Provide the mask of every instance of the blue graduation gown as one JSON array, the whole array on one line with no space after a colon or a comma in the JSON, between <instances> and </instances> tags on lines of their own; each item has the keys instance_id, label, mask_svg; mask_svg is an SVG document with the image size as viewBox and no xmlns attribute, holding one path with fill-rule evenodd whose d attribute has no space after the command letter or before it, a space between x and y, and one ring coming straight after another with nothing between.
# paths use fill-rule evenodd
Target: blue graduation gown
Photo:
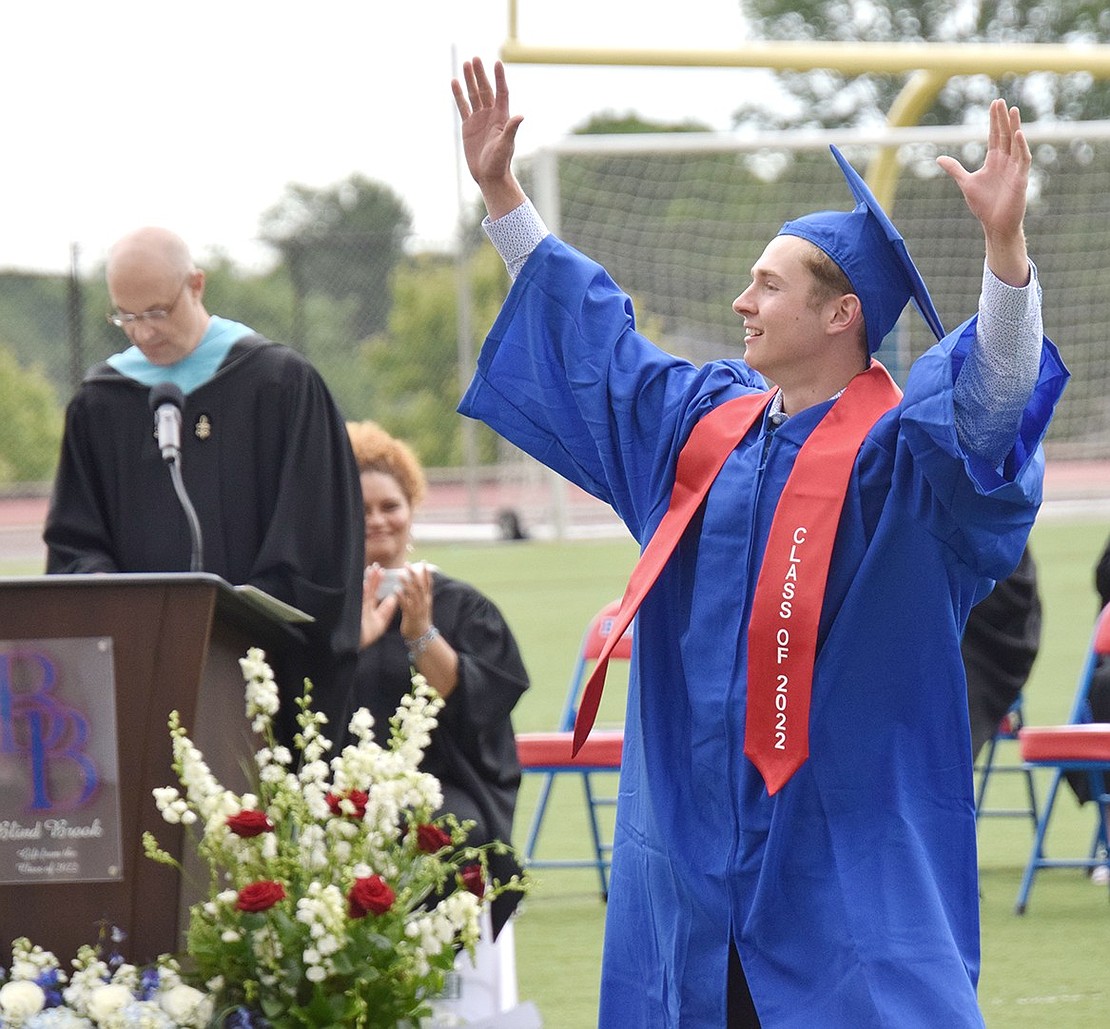
<instances>
[{"instance_id":1,"label":"blue graduation gown","mask_svg":"<svg viewBox=\"0 0 1110 1029\"><path fill-rule=\"evenodd\" d=\"M835 543L820 623L810 719L810 758L774 798L743 754L748 621L752 596L775 506L800 447L829 405L821 403L786 420L765 449L764 423L758 421L728 460L638 615L606 928L600 1021L601 1027L724 1026L727 946L734 938L764 1029L890 1026L908 1029L983 1025L975 995L979 967L977 870L967 698L959 641L968 612L1017 563L1040 502L1043 468L1040 444L1068 374L1046 339L1039 381L1002 474L960 449L954 426L952 386L975 330L972 319L915 362L902 402L872 428L855 462ZM600 266L550 236L528 260L492 329L460 408L612 506L643 546L666 510L678 452L701 414L735 396L764 385L742 361L719 360L698 368L659 350L635 331L631 303Z\"/></svg>"}]
</instances>

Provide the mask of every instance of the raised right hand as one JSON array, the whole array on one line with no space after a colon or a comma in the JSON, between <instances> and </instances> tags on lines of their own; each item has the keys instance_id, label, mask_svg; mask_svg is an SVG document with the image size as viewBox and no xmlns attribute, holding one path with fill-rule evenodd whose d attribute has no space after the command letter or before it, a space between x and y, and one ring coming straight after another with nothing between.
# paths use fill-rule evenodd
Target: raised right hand
<instances>
[{"instance_id":1,"label":"raised right hand","mask_svg":"<svg viewBox=\"0 0 1110 1029\"><path fill-rule=\"evenodd\" d=\"M481 59L477 57L464 63L465 93L458 79L452 80L452 91L462 122L462 138L468 170L482 191L490 216L495 219L512 210L524 201L524 195L513 175L511 165L517 131L523 119L521 115L509 116L509 96L503 63L497 61L494 68L495 88L491 84Z\"/></svg>"}]
</instances>

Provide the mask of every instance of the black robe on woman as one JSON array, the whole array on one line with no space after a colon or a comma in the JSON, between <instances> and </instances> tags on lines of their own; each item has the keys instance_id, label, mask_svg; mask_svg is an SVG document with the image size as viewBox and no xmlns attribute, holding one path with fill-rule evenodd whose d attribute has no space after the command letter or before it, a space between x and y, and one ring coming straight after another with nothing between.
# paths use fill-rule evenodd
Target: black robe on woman
<instances>
[{"instance_id":1,"label":"black robe on woman","mask_svg":"<svg viewBox=\"0 0 1110 1029\"><path fill-rule=\"evenodd\" d=\"M992 592L971 610L961 642L961 650L966 668L973 755L977 757L982 748L996 732L1000 722L1021 694L1039 652L1042 622L1042 608L1038 586L1036 565L1030 549L1026 547L1017 566L1008 578L998 582Z\"/></svg>"},{"instance_id":2,"label":"black robe on woman","mask_svg":"<svg viewBox=\"0 0 1110 1029\"><path fill-rule=\"evenodd\" d=\"M478 847L496 840L510 843L515 805L521 776L510 713L530 682L514 637L497 607L474 587L436 572L433 576L433 623L458 655L458 685L447 699L420 768L440 779L444 797L443 812L475 823L467 842ZM383 746L389 739L389 722L404 695L411 691L411 672L398 614L383 637L359 653L352 708L367 707L374 719L375 740ZM520 894L509 890L494 902L491 914L495 938L519 899ZM520 870L510 856L490 855L491 875L502 883Z\"/></svg>"}]
</instances>

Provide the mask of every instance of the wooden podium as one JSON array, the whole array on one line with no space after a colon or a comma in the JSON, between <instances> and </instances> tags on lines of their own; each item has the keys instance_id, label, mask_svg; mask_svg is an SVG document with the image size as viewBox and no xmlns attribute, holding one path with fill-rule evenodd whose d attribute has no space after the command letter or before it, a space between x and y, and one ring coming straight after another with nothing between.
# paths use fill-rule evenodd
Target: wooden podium
<instances>
[{"instance_id":1,"label":"wooden podium","mask_svg":"<svg viewBox=\"0 0 1110 1029\"><path fill-rule=\"evenodd\" d=\"M218 781L237 793L248 789L247 769L259 744L245 715L244 684L238 661L252 645L263 648L270 660L297 642L291 627L308 617L260 592L233 587L217 576L205 573L70 575L0 578L0 641L95 637L110 638L114 666L121 868L117 881L0 883L0 964L6 964L12 939L23 936L54 952L65 967L82 944L95 944L102 924L117 927L127 934L120 951L132 962L143 963L162 953L183 951L189 905L207 894L207 868L198 864L192 843L178 826L167 825L154 804L152 789L180 785L173 769L167 716L174 709ZM186 865L186 876L145 856L141 836L149 829L162 847Z\"/></svg>"}]
</instances>

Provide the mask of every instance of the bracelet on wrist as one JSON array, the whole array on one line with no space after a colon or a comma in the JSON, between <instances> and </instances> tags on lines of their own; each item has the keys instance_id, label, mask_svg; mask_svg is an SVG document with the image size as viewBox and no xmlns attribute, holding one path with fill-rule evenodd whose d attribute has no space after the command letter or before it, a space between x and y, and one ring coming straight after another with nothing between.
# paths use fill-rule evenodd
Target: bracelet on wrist
<instances>
[{"instance_id":1,"label":"bracelet on wrist","mask_svg":"<svg viewBox=\"0 0 1110 1029\"><path fill-rule=\"evenodd\" d=\"M423 633L414 639L403 639L408 649L408 658L410 662L414 662L422 656L433 641L441 635L439 631L433 624Z\"/></svg>"}]
</instances>

